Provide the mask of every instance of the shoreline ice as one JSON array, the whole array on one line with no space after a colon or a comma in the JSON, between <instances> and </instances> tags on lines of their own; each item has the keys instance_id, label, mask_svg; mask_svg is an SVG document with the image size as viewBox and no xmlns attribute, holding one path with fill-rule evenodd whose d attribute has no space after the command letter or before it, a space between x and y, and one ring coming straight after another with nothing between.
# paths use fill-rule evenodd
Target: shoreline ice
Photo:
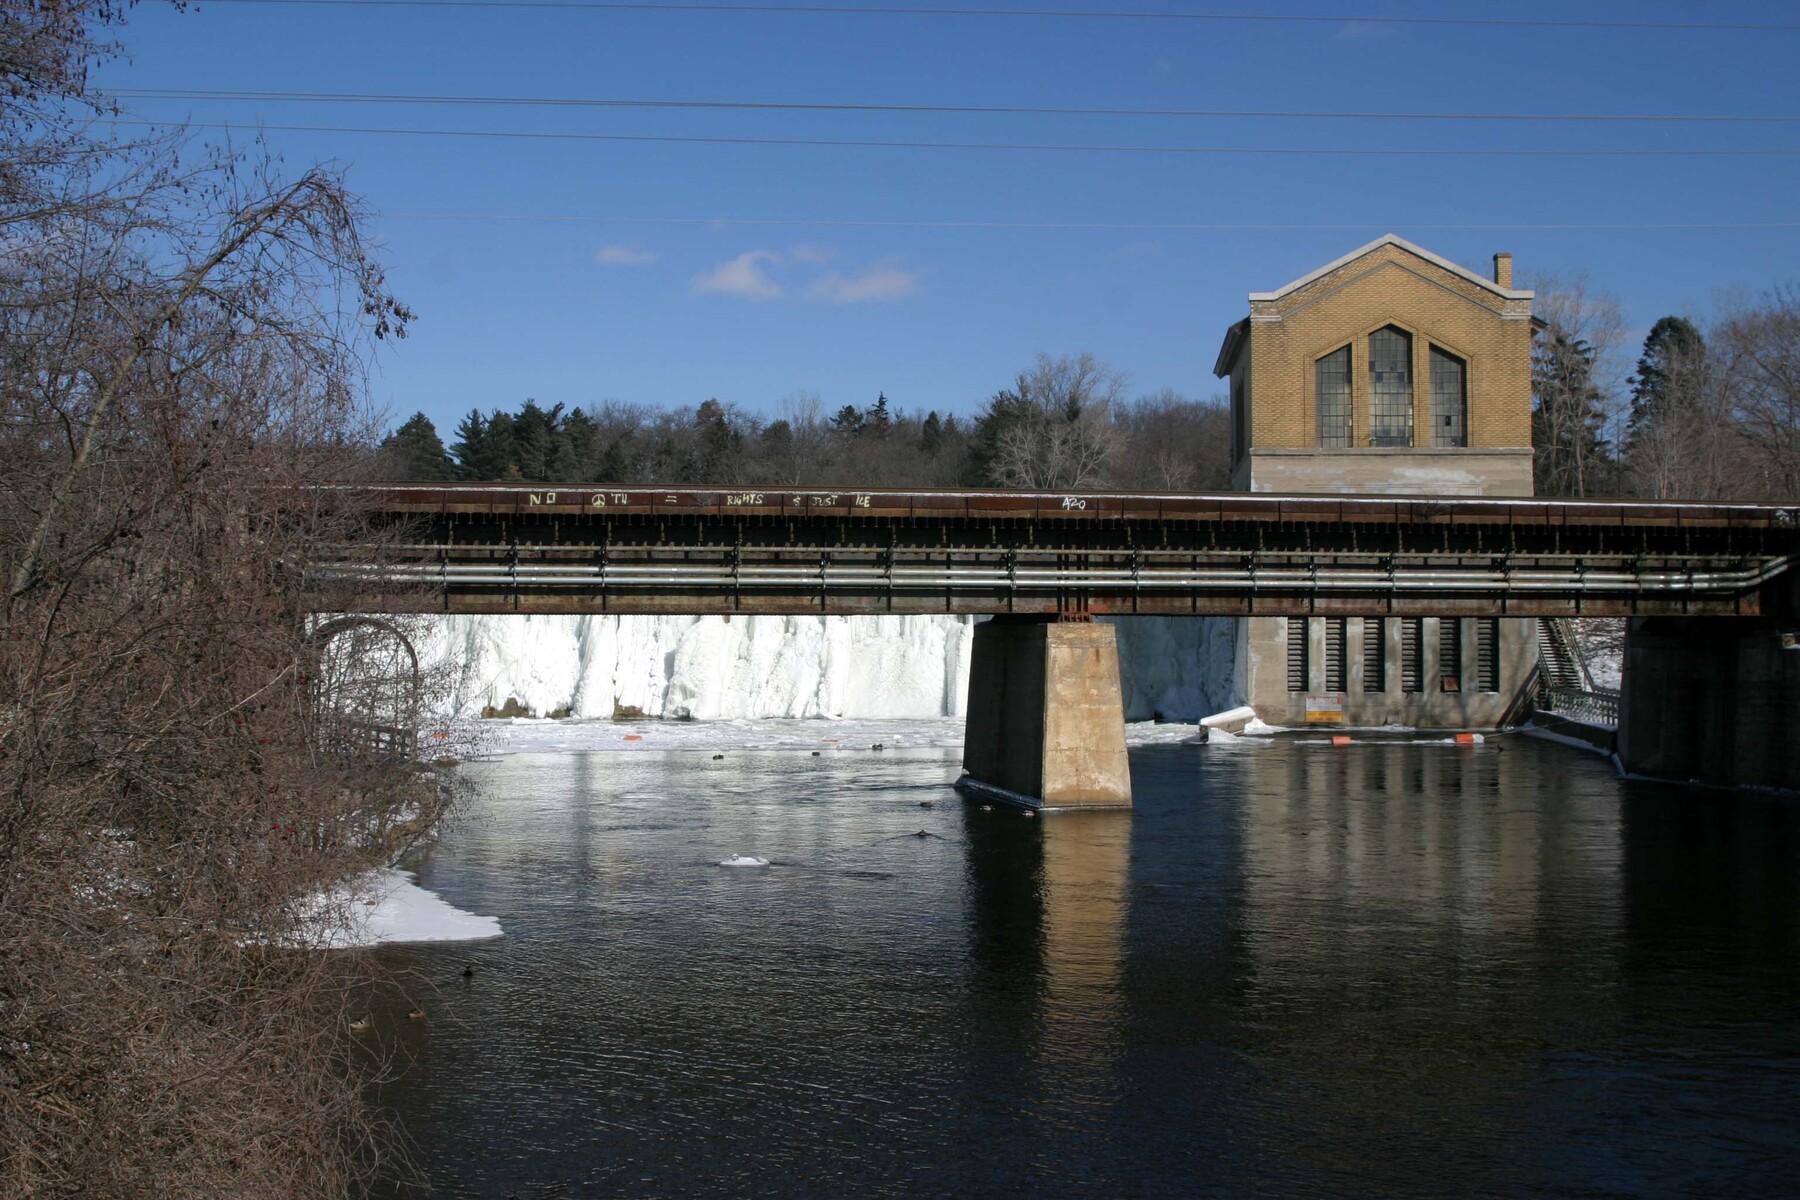
<instances>
[{"instance_id":1,"label":"shoreline ice","mask_svg":"<svg viewBox=\"0 0 1800 1200\"><path fill-rule=\"evenodd\" d=\"M963 746L963 719L793 719L771 718L698 721L547 719L515 718L480 721L480 737L485 759L523 753L587 753L816 751L821 754L856 753L870 754L920 748L956 750ZM1197 742L1198 726L1193 723L1157 723L1145 721L1126 724L1128 746Z\"/></svg>"},{"instance_id":2,"label":"shoreline ice","mask_svg":"<svg viewBox=\"0 0 1800 1200\"><path fill-rule=\"evenodd\" d=\"M363 873L303 902L303 912L309 928L305 941L308 946L321 949L344 949L399 943L482 940L503 935L498 919L461 910L418 885L415 873L390 866Z\"/></svg>"}]
</instances>

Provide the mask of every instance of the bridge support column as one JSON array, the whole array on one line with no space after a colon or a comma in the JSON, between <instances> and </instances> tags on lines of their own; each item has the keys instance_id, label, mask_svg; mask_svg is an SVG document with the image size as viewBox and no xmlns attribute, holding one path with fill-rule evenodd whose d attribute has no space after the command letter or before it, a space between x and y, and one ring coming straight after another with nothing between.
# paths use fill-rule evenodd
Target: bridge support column
<instances>
[{"instance_id":1,"label":"bridge support column","mask_svg":"<svg viewBox=\"0 0 1800 1200\"><path fill-rule=\"evenodd\" d=\"M1131 794L1115 633L1111 625L1003 615L975 626L964 741L965 789L1029 807L1074 808L1130 808Z\"/></svg>"},{"instance_id":2,"label":"bridge support column","mask_svg":"<svg viewBox=\"0 0 1800 1200\"><path fill-rule=\"evenodd\" d=\"M1621 763L1627 772L1671 780L1800 790L1800 648L1794 648L1795 626L1741 618L1639 618L1630 621L1624 665L1618 745Z\"/></svg>"}]
</instances>

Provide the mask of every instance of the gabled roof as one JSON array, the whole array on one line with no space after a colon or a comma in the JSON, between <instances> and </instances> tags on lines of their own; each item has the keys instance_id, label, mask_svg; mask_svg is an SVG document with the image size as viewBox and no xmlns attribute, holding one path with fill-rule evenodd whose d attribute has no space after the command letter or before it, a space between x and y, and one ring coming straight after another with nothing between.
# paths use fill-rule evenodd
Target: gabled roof
<instances>
[{"instance_id":1,"label":"gabled roof","mask_svg":"<svg viewBox=\"0 0 1800 1200\"><path fill-rule=\"evenodd\" d=\"M1250 302L1277 300L1384 246L1396 246L1505 299L1530 300L1535 294L1530 290L1518 290L1501 287L1493 281L1418 246L1390 232L1321 267L1273 292L1249 293Z\"/></svg>"},{"instance_id":2,"label":"gabled roof","mask_svg":"<svg viewBox=\"0 0 1800 1200\"><path fill-rule=\"evenodd\" d=\"M1215 377L1223 378L1233 370L1236 359L1247 338L1251 320L1246 317L1229 327L1215 363L1214 371Z\"/></svg>"}]
</instances>

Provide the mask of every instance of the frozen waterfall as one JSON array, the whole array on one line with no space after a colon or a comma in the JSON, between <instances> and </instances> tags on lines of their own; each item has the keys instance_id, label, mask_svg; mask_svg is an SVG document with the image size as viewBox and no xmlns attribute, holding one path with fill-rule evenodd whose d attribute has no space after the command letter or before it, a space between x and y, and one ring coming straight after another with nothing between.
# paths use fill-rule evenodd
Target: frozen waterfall
<instances>
[{"instance_id":1,"label":"frozen waterfall","mask_svg":"<svg viewBox=\"0 0 1800 1200\"><path fill-rule=\"evenodd\" d=\"M974 618L947 616L573 616L501 615L428 617L421 648L424 660L448 670L455 711L469 716L512 699L535 714L609 718L620 712L667 718L924 718L961 716L967 687ZM1128 719L1192 720L1233 705L1237 633L1233 618L1110 618L1118 630L1122 686Z\"/></svg>"}]
</instances>

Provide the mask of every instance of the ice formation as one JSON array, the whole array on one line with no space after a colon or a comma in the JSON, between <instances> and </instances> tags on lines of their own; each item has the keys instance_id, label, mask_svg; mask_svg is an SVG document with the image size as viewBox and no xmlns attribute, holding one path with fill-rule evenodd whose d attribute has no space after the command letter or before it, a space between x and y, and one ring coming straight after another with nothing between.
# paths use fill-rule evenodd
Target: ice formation
<instances>
[{"instance_id":1,"label":"ice formation","mask_svg":"<svg viewBox=\"0 0 1800 1200\"><path fill-rule=\"evenodd\" d=\"M307 944L326 949L403 942L482 940L502 935L497 918L465 912L417 885L417 875L407 871L387 867L368 872L302 903L302 915L312 923Z\"/></svg>"},{"instance_id":2,"label":"ice formation","mask_svg":"<svg viewBox=\"0 0 1800 1200\"><path fill-rule=\"evenodd\" d=\"M948 616L785 617L500 615L435 617L425 632L422 658L450 671L453 708L463 716L514 700L534 714L600 718L628 713L664 718L710 720L773 718L953 718L963 714L975 618ZM1192 720L1235 703L1236 628L1233 619L1128 617L1109 619L1118 629L1122 690L1128 720Z\"/></svg>"}]
</instances>

